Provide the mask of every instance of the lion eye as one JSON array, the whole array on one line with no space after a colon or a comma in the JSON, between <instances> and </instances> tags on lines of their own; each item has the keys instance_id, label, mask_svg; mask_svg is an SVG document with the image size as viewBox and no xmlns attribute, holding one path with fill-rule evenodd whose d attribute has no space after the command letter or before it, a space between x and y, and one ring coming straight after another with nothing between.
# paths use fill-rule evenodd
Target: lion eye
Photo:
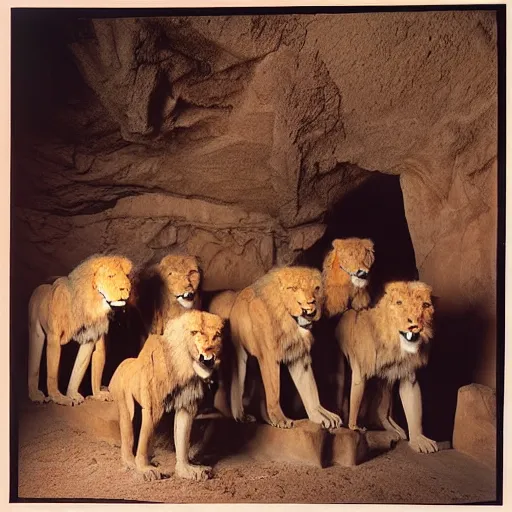
<instances>
[{"instance_id":1,"label":"lion eye","mask_svg":"<svg viewBox=\"0 0 512 512\"><path fill-rule=\"evenodd\" d=\"M109 275L108 278L113 278L116 276L112 275Z\"/></svg>"},{"instance_id":2,"label":"lion eye","mask_svg":"<svg viewBox=\"0 0 512 512\"><path fill-rule=\"evenodd\" d=\"M432 305L428 302L424 302L422 306L424 307L422 308L426 308L425 309L431 306Z\"/></svg>"},{"instance_id":3,"label":"lion eye","mask_svg":"<svg viewBox=\"0 0 512 512\"><path fill-rule=\"evenodd\" d=\"M194 336L198 334L198 331L191 331L191 335Z\"/></svg>"},{"instance_id":4,"label":"lion eye","mask_svg":"<svg viewBox=\"0 0 512 512\"><path fill-rule=\"evenodd\" d=\"M297 291L297 287L293 286L294 287L288 287L288 289L293 291L293 292Z\"/></svg>"},{"instance_id":5,"label":"lion eye","mask_svg":"<svg viewBox=\"0 0 512 512\"><path fill-rule=\"evenodd\" d=\"M402 301L400 300L395 303L398 305L402 305Z\"/></svg>"}]
</instances>

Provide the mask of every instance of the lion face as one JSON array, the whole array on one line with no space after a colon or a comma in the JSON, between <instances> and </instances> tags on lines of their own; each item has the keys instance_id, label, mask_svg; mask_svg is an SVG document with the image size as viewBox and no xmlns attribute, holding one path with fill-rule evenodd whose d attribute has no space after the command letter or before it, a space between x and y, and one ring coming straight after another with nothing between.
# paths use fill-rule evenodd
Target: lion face
<instances>
[{"instance_id":1,"label":"lion face","mask_svg":"<svg viewBox=\"0 0 512 512\"><path fill-rule=\"evenodd\" d=\"M322 299L322 286L321 275L319 270L301 267L290 267L281 269L278 274L280 283L282 298L288 312L297 323L300 328L308 330L312 328L313 322L319 320L321 315Z\"/></svg>"},{"instance_id":2,"label":"lion face","mask_svg":"<svg viewBox=\"0 0 512 512\"><path fill-rule=\"evenodd\" d=\"M196 374L203 379L209 378L215 370L219 367L221 359L222 341L222 333L224 325L224 321L216 315L196 310L192 310L183 314L180 318L185 331L188 344L189 353L192 359L193 368Z\"/></svg>"},{"instance_id":3,"label":"lion face","mask_svg":"<svg viewBox=\"0 0 512 512\"><path fill-rule=\"evenodd\" d=\"M168 289L182 307L188 309L192 308L198 292L200 281L200 274L198 265L196 259L190 256L172 255L168 255L162 259L159 265L160 272L166 283Z\"/></svg>"},{"instance_id":4,"label":"lion face","mask_svg":"<svg viewBox=\"0 0 512 512\"><path fill-rule=\"evenodd\" d=\"M132 265L130 261L124 258L118 257L104 257L95 262L96 267L93 279L93 287L103 298L108 307L124 307L131 291L131 284L128 275L131 271Z\"/></svg>"},{"instance_id":5,"label":"lion face","mask_svg":"<svg viewBox=\"0 0 512 512\"><path fill-rule=\"evenodd\" d=\"M404 352L414 353L418 352L420 345L429 341L433 334L432 329L432 322L434 310L431 301L431 289L426 284L419 282L393 282L385 286L385 294L383 299L388 310L388 318L392 326L396 327L396 334L399 340L401 348Z\"/></svg>"},{"instance_id":6,"label":"lion face","mask_svg":"<svg viewBox=\"0 0 512 512\"><path fill-rule=\"evenodd\" d=\"M371 239L347 238L349 239L336 239L331 243L336 252L337 258L341 269L350 275L351 281L354 286L361 287L367 286L368 282L369 273L374 262L374 245Z\"/></svg>"}]
</instances>

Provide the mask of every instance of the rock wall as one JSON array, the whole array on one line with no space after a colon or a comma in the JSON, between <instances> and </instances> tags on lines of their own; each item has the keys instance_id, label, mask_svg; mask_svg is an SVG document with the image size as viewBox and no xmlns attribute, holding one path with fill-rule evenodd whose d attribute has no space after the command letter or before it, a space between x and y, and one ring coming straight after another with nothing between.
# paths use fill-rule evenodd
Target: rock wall
<instances>
[{"instance_id":1,"label":"rock wall","mask_svg":"<svg viewBox=\"0 0 512 512\"><path fill-rule=\"evenodd\" d=\"M324 235L326 214L377 171L400 176L404 205L420 278L432 284L446 319L458 318L452 339L442 339L441 357L462 358L467 350L464 337L479 334L470 344L471 362L467 363L468 379L495 386L495 338L497 138L497 101L496 22L494 13L480 11L324 15L235 16L85 20L28 20L19 15L14 24L13 111L13 279L23 281L16 300L24 312L29 291L45 276L66 273L90 252L115 249L141 264L159 258L169 250L185 250L201 258L207 290L244 287L276 263L290 263ZM482 322L476 330L465 320L478 314ZM337 222L351 223L350 215Z\"/></svg>"}]
</instances>

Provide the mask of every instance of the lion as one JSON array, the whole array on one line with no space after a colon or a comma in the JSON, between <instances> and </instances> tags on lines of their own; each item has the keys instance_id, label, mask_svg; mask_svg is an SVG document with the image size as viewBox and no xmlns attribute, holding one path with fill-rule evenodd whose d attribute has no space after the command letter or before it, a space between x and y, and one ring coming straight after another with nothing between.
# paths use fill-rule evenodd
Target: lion
<instances>
[{"instance_id":1,"label":"lion","mask_svg":"<svg viewBox=\"0 0 512 512\"><path fill-rule=\"evenodd\" d=\"M162 473L149 463L149 451L154 430L164 412L175 411L174 438L176 449L176 463L175 474L179 477L198 480L207 480L211 475L211 467L192 465L189 461L190 437L192 423L204 394L204 384L218 367L221 359L223 320L216 315L196 310L189 310L168 322L162 335L150 335L137 358L130 358L123 361L116 370L111 380L109 387L118 408L121 434L121 457L124 465L142 474L145 480L157 480L162 478ZM132 423L134 415L135 401L142 407L142 424L135 458L133 452L134 436Z\"/></svg>"},{"instance_id":2,"label":"lion","mask_svg":"<svg viewBox=\"0 0 512 512\"><path fill-rule=\"evenodd\" d=\"M397 432L402 438L406 438L405 433L391 417L391 390L394 382L399 381L399 390L409 430L409 444L416 452L429 453L439 450L436 442L423 435L422 426L422 404L421 391L416 376L416 371L428 363L429 343L433 335L433 320L434 310L431 299L431 289L427 284L417 281L395 281L385 285L383 296L373 308L358 312L350 310L343 314L336 328L336 337L342 352L351 366L352 376L348 427L354 430L361 429L357 422L366 381L372 377L378 377L384 381L384 388L378 413L383 427L387 430Z\"/></svg>"},{"instance_id":3,"label":"lion","mask_svg":"<svg viewBox=\"0 0 512 512\"><path fill-rule=\"evenodd\" d=\"M42 402L47 400L43 392L39 390L39 372L45 337L47 344L47 377L48 399L55 403L63 405L77 405L85 400L78 390L92 356L92 398L106 401L110 399L109 392L101 389L101 382L105 361L105 342L104 337L109 327L109 317L113 308L124 306L130 294L131 286L129 277L132 267L131 261L125 257L114 255L105 256L93 255L77 266L68 276L58 278L51 284L43 284L36 288L29 301L29 353L28 386L29 398L35 402ZM61 346L73 339L80 345L65 396L59 392L58 385L58 376L61 350Z\"/></svg>"},{"instance_id":4,"label":"lion","mask_svg":"<svg viewBox=\"0 0 512 512\"><path fill-rule=\"evenodd\" d=\"M232 369L231 392L231 412L236 421L250 421L254 419L244 414L243 397L248 355L254 356L258 361L262 377L266 400L266 419L271 425L281 428L291 428L294 422L285 416L280 405L280 363L284 363L288 368L310 420L327 428L338 427L341 423L340 417L321 406L311 363L310 351L314 340L310 331L314 323L320 318L323 298L321 274L318 270L304 267L283 267L274 269L237 294L230 312L229 319L235 354L235 362Z\"/></svg>"},{"instance_id":5,"label":"lion","mask_svg":"<svg viewBox=\"0 0 512 512\"><path fill-rule=\"evenodd\" d=\"M335 239L332 243L332 249L324 259L322 276L325 296L324 306L326 315L330 317L344 313L349 308L356 310L366 309L370 303L370 296L367 290L370 270L374 262L374 245L371 239L348 238L346 239Z\"/></svg>"},{"instance_id":6,"label":"lion","mask_svg":"<svg viewBox=\"0 0 512 512\"><path fill-rule=\"evenodd\" d=\"M201 279L200 270L196 258L191 256L171 254L166 256L159 263L141 271L134 281L134 292L129 304L137 309L142 319L146 332L141 342L143 343L149 334L163 334L164 328L169 320L178 316L190 309L200 309L199 287Z\"/></svg>"}]
</instances>

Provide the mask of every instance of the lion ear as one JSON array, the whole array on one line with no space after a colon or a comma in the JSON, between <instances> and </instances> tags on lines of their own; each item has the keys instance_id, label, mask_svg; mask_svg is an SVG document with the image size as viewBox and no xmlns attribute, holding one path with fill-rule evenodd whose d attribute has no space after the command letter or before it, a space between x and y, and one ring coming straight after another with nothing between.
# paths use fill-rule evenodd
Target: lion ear
<instances>
[{"instance_id":1,"label":"lion ear","mask_svg":"<svg viewBox=\"0 0 512 512\"><path fill-rule=\"evenodd\" d=\"M133 263L127 258L122 258L121 261L121 267L123 272L127 275L129 275L133 267Z\"/></svg>"},{"instance_id":2,"label":"lion ear","mask_svg":"<svg viewBox=\"0 0 512 512\"><path fill-rule=\"evenodd\" d=\"M335 249L339 249L343 248L344 242L344 240L342 239L334 239L332 242L332 247Z\"/></svg>"},{"instance_id":3,"label":"lion ear","mask_svg":"<svg viewBox=\"0 0 512 512\"><path fill-rule=\"evenodd\" d=\"M398 282L389 282L384 285L384 295L388 295L392 298L395 293L397 292L400 287L400 283Z\"/></svg>"},{"instance_id":4,"label":"lion ear","mask_svg":"<svg viewBox=\"0 0 512 512\"><path fill-rule=\"evenodd\" d=\"M369 251L374 252L374 242L370 239L362 239L361 242L364 248Z\"/></svg>"},{"instance_id":5,"label":"lion ear","mask_svg":"<svg viewBox=\"0 0 512 512\"><path fill-rule=\"evenodd\" d=\"M423 282L419 281L414 281L410 282L410 284L411 289L416 290L417 290L428 293L430 295L432 295L432 291L433 291L431 286Z\"/></svg>"}]
</instances>

